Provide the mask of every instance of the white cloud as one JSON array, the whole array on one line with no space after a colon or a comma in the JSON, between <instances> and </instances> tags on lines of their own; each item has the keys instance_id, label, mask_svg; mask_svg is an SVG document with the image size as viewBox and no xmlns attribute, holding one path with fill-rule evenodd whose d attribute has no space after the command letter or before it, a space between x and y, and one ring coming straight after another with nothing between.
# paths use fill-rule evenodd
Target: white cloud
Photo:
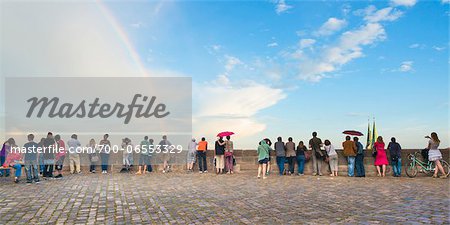
<instances>
[{"instance_id":1,"label":"white cloud","mask_svg":"<svg viewBox=\"0 0 450 225\"><path fill-rule=\"evenodd\" d=\"M211 46L214 51L218 51L223 47L220 45L213 45Z\"/></svg>"},{"instance_id":2,"label":"white cloud","mask_svg":"<svg viewBox=\"0 0 450 225\"><path fill-rule=\"evenodd\" d=\"M281 89L277 89L258 83L250 82L245 85L236 87L210 84L204 85L200 88L198 84L194 84L193 90L194 92L194 98L198 104L195 108L198 109L194 114L193 125L193 132L194 136L198 136L213 135L224 130L229 130L235 132L240 138L241 145L252 146L252 143L242 143L245 138L262 132L266 129L266 124L257 120L255 116L262 110L270 107L286 97Z\"/></svg>"},{"instance_id":3,"label":"white cloud","mask_svg":"<svg viewBox=\"0 0 450 225\"><path fill-rule=\"evenodd\" d=\"M277 47L278 45L278 43L277 42L274 42L270 43L266 46L269 47Z\"/></svg>"},{"instance_id":4,"label":"white cloud","mask_svg":"<svg viewBox=\"0 0 450 225\"><path fill-rule=\"evenodd\" d=\"M137 29L141 28L144 24L141 22L138 22L130 24L130 26Z\"/></svg>"},{"instance_id":5,"label":"white cloud","mask_svg":"<svg viewBox=\"0 0 450 225\"><path fill-rule=\"evenodd\" d=\"M215 84L219 85L228 86L230 83L230 81L227 74L220 74L214 82Z\"/></svg>"},{"instance_id":6,"label":"white cloud","mask_svg":"<svg viewBox=\"0 0 450 225\"><path fill-rule=\"evenodd\" d=\"M377 10L375 6L371 5L370 6L369 6L363 11L364 19L369 22L374 23L376 23L384 21L394 21L396 20L404 14L400 11L392 7L388 7L378 10Z\"/></svg>"},{"instance_id":7,"label":"white cloud","mask_svg":"<svg viewBox=\"0 0 450 225\"><path fill-rule=\"evenodd\" d=\"M417 43L413 43L415 44L412 44L408 47L411 48L419 48L421 45Z\"/></svg>"},{"instance_id":8,"label":"white cloud","mask_svg":"<svg viewBox=\"0 0 450 225\"><path fill-rule=\"evenodd\" d=\"M314 33L317 36L327 36L332 34L340 30L344 27L346 26L347 22L343 19L339 19L332 17L333 18L329 18L319 29L319 30Z\"/></svg>"},{"instance_id":9,"label":"white cloud","mask_svg":"<svg viewBox=\"0 0 450 225\"><path fill-rule=\"evenodd\" d=\"M299 79L305 80L313 82L317 82L324 78L326 73L332 72L338 69L343 65L352 60L363 56L362 47L368 45L370 45L378 41L383 41L386 37L384 28L379 23L368 23L354 30L345 32L341 35L337 44L331 46L327 46L316 58L307 58L300 61L299 70Z\"/></svg>"},{"instance_id":10,"label":"white cloud","mask_svg":"<svg viewBox=\"0 0 450 225\"><path fill-rule=\"evenodd\" d=\"M433 46L432 48L437 51L442 51L446 49L445 47Z\"/></svg>"},{"instance_id":11,"label":"white cloud","mask_svg":"<svg viewBox=\"0 0 450 225\"><path fill-rule=\"evenodd\" d=\"M204 47L209 54L214 55L215 55L220 52L223 48L224 47L218 44L212 44L214 45L210 45L204 46Z\"/></svg>"},{"instance_id":12,"label":"white cloud","mask_svg":"<svg viewBox=\"0 0 450 225\"><path fill-rule=\"evenodd\" d=\"M233 56L225 55L226 65L225 63L225 68L227 72L228 72L234 69L236 65L241 65L243 64L241 60Z\"/></svg>"},{"instance_id":13,"label":"white cloud","mask_svg":"<svg viewBox=\"0 0 450 225\"><path fill-rule=\"evenodd\" d=\"M410 7L414 6L417 2L417 0L391 0L391 2L392 2L394 6L403 6Z\"/></svg>"},{"instance_id":14,"label":"white cloud","mask_svg":"<svg viewBox=\"0 0 450 225\"><path fill-rule=\"evenodd\" d=\"M277 14L279 14L283 13L292 8L292 6L291 5L287 5L285 2L285 0L276 0L274 1L276 5L275 6L275 10Z\"/></svg>"},{"instance_id":15,"label":"white cloud","mask_svg":"<svg viewBox=\"0 0 450 225\"><path fill-rule=\"evenodd\" d=\"M308 48L312 46L316 43L316 40L312 39L302 39L299 41L299 45L300 49Z\"/></svg>"},{"instance_id":16,"label":"white cloud","mask_svg":"<svg viewBox=\"0 0 450 225\"><path fill-rule=\"evenodd\" d=\"M403 61L398 69L398 71L403 72L409 72L413 71L413 61L404 61L404 63Z\"/></svg>"}]
</instances>

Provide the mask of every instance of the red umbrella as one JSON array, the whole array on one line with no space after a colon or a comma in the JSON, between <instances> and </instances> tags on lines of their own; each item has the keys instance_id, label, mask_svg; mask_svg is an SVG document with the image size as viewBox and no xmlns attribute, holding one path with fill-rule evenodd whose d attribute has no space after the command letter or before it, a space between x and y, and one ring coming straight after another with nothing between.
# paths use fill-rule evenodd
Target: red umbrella
<instances>
[{"instance_id":1,"label":"red umbrella","mask_svg":"<svg viewBox=\"0 0 450 225\"><path fill-rule=\"evenodd\" d=\"M218 135L217 133L217 137L221 137L230 136L234 134L234 132L226 131L222 132L221 131Z\"/></svg>"},{"instance_id":2,"label":"red umbrella","mask_svg":"<svg viewBox=\"0 0 450 225\"><path fill-rule=\"evenodd\" d=\"M347 130L342 133L344 134L355 136L364 136L363 133L359 132L360 131L351 130Z\"/></svg>"}]
</instances>

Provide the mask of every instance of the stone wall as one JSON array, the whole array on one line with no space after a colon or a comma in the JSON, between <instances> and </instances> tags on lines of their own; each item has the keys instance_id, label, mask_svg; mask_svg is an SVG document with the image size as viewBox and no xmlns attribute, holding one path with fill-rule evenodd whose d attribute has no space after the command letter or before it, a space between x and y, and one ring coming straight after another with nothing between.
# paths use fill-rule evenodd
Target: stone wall
<instances>
[{"instance_id":1,"label":"stone wall","mask_svg":"<svg viewBox=\"0 0 450 225\"><path fill-rule=\"evenodd\" d=\"M235 171L240 171L257 170L258 165L257 160L257 154L256 150L235 150L234 154L236 161ZM376 171L375 167L373 166L374 160L371 154L371 151L366 151L364 162L367 175L375 175ZM183 163L185 155L178 155L178 158L172 158L172 170L177 171L181 171L186 169L186 165ZM337 150L339 160L339 174L345 175L347 171L347 162L341 151L343 150ZM113 168L114 172L119 171L122 163L122 158L120 154L115 154L110 159L110 163L113 164ZM409 162L407 155L421 150L414 149L404 149L402 152L402 164L405 165ZM209 150L207 154L208 171L213 172L213 151ZM152 164L155 170L159 171L162 170L161 162L157 157L153 157ZM449 148L440 150L445 161L450 162L449 153ZM273 167L272 171L274 172L278 170L276 166L276 159L275 152L271 152L271 160ZM305 174L311 174L312 169L311 160L308 160L305 165ZM325 175L329 171L327 163L322 163L322 170ZM83 165L88 165L88 159L86 156L82 156L81 160ZM65 170L69 169L69 163L66 156L65 165ZM88 166L82 166L82 170L86 172L88 171ZM393 171L388 165L388 175ZM138 158L134 157L135 164L138 164ZM198 167L196 164L194 170L198 171ZM405 167L402 168L402 173L405 173ZM387 152L387 153L389 157L389 152ZM97 168L98 171L101 168ZM297 169L296 165L295 172Z\"/></svg>"}]
</instances>

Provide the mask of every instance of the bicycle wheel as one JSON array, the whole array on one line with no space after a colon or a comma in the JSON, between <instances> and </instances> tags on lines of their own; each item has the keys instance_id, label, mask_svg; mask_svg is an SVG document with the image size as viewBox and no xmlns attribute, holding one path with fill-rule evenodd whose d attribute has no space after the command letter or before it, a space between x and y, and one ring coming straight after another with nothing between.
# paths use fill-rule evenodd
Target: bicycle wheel
<instances>
[{"instance_id":1,"label":"bicycle wheel","mask_svg":"<svg viewBox=\"0 0 450 225\"><path fill-rule=\"evenodd\" d=\"M441 160L441 163L444 170L446 176L449 176L450 172L450 167L449 163L445 162L447 161Z\"/></svg>"},{"instance_id":2,"label":"bicycle wheel","mask_svg":"<svg viewBox=\"0 0 450 225\"><path fill-rule=\"evenodd\" d=\"M418 173L418 169L417 166L412 163L411 163L407 166L406 171L406 173L408 177L412 178L416 177L417 173Z\"/></svg>"}]
</instances>

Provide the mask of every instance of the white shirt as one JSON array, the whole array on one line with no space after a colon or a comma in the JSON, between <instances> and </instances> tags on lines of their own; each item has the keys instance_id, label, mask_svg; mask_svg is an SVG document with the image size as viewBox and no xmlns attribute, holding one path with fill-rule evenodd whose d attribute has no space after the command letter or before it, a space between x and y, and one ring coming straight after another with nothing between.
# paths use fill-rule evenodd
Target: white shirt
<instances>
[{"instance_id":1,"label":"white shirt","mask_svg":"<svg viewBox=\"0 0 450 225\"><path fill-rule=\"evenodd\" d=\"M329 146L325 146L325 149L328 155L330 156L337 155L337 151L336 153L334 146L330 144Z\"/></svg>"}]
</instances>

